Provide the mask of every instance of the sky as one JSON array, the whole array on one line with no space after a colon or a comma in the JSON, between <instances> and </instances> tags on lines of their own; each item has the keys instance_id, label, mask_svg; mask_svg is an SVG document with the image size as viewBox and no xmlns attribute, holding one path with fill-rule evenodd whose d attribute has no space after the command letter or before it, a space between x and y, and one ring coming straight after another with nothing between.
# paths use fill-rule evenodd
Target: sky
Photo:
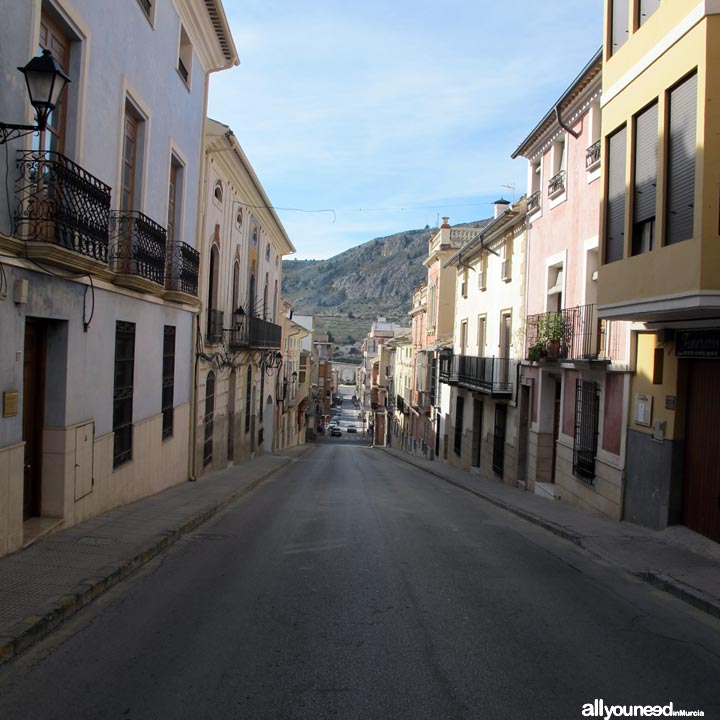
<instances>
[{"instance_id":1,"label":"sky","mask_svg":"<svg viewBox=\"0 0 720 720\"><path fill-rule=\"evenodd\" d=\"M208 115L232 127L295 247L297 259L325 259L369 240L402 231L435 226L441 216L449 216L451 225L491 217L493 200L519 198L526 190L526 161L509 157L602 45L602 0L515 0L511 3L482 0L320 0L298 4L297 0L223 0L241 64L236 68L211 75Z\"/></svg>"}]
</instances>

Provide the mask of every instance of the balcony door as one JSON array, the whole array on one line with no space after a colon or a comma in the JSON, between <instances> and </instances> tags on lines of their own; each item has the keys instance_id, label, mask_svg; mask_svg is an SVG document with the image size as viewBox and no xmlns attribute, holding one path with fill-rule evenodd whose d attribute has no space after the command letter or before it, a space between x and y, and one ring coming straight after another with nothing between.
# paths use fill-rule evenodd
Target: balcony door
<instances>
[{"instance_id":1,"label":"balcony door","mask_svg":"<svg viewBox=\"0 0 720 720\"><path fill-rule=\"evenodd\" d=\"M33 149L37 150L64 153L67 121L67 108L68 88L66 85L55 108L49 116L46 129L33 138ZM49 50L65 74L69 76L70 54L70 40L68 36L58 24L44 13L41 18L39 42L39 51Z\"/></svg>"},{"instance_id":2,"label":"balcony door","mask_svg":"<svg viewBox=\"0 0 720 720\"><path fill-rule=\"evenodd\" d=\"M135 205L135 193L137 166L138 120L128 106L126 108L124 122L122 169L120 195L120 209L123 214L133 211Z\"/></svg>"}]
</instances>

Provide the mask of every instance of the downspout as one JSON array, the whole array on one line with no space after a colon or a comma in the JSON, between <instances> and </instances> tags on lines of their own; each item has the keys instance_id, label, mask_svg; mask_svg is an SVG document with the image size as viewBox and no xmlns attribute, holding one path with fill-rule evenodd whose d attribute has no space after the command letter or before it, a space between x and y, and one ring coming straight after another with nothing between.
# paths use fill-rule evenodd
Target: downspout
<instances>
[{"instance_id":1,"label":"downspout","mask_svg":"<svg viewBox=\"0 0 720 720\"><path fill-rule=\"evenodd\" d=\"M554 109L555 111L556 119L561 128L570 134L576 139L580 138L581 133L575 131L569 126L561 119L560 110L560 106L556 105Z\"/></svg>"}]
</instances>

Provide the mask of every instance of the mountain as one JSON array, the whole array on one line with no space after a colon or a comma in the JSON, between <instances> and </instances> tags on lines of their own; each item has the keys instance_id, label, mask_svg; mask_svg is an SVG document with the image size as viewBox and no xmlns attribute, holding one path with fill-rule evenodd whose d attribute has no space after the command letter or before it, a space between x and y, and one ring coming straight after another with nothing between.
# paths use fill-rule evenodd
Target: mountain
<instances>
[{"instance_id":1,"label":"mountain","mask_svg":"<svg viewBox=\"0 0 720 720\"><path fill-rule=\"evenodd\" d=\"M410 230L371 240L326 260L283 260L282 296L294 304L296 314L315 316L318 329L332 334L337 339L358 339L366 334L372 321L380 317L409 326L409 313L413 289L427 279L427 270L422 263L427 254L429 240L438 230L427 228L422 230ZM481 227L487 220L461 224L455 227Z\"/></svg>"}]
</instances>

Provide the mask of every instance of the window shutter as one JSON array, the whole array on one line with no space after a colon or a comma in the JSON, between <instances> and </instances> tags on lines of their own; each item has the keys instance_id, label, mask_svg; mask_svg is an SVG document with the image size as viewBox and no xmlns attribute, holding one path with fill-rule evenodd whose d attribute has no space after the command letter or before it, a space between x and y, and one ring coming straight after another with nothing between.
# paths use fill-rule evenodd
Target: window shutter
<instances>
[{"instance_id":1,"label":"window shutter","mask_svg":"<svg viewBox=\"0 0 720 720\"><path fill-rule=\"evenodd\" d=\"M624 254L625 195L625 177L627 128L623 127L610 137L608 143L608 178L606 220L605 262L609 263L622 259Z\"/></svg>"},{"instance_id":2,"label":"window shutter","mask_svg":"<svg viewBox=\"0 0 720 720\"><path fill-rule=\"evenodd\" d=\"M639 7L639 12L638 25L640 26L660 7L660 0L640 0Z\"/></svg>"},{"instance_id":3,"label":"window shutter","mask_svg":"<svg viewBox=\"0 0 720 720\"><path fill-rule=\"evenodd\" d=\"M628 39L629 17L629 5L628 0L612 0L611 35L611 54L615 53Z\"/></svg>"},{"instance_id":4,"label":"window shutter","mask_svg":"<svg viewBox=\"0 0 720 720\"><path fill-rule=\"evenodd\" d=\"M635 176L633 200L633 224L655 218L656 212L656 194L658 145L658 105L656 103L637 116L635 130Z\"/></svg>"},{"instance_id":5,"label":"window shutter","mask_svg":"<svg viewBox=\"0 0 720 720\"><path fill-rule=\"evenodd\" d=\"M667 162L666 227L666 244L672 244L693 238L693 226L695 183L697 99L697 75L693 74L669 93L669 117Z\"/></svg>"}]
</instances>

